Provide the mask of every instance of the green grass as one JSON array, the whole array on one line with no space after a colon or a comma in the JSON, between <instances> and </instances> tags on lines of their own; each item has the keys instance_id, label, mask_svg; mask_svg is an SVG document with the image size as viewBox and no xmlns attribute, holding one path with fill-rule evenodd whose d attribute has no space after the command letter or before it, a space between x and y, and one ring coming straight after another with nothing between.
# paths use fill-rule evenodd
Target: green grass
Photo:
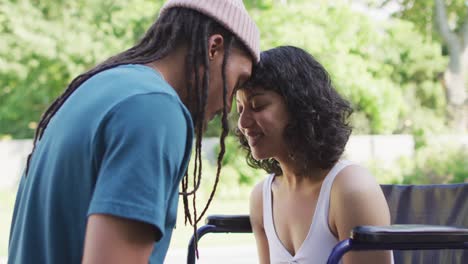
<instances>
[{"instance_id":1,"label":"green grass","mask_svg":"<svg viewBox=\"0 0 468 264\"><path fill-rule=\"evenodd\" d=\"M0 190L0 262L7 254L9 233L15 198L16 196L16 189L12 190ZM252 234L210 234L203 238L200 243L200 247L245 246L250 245L255 246L255 241ZM212 203L209 209L203 218L206 219L206 216L212 214L248 214L249 208L248 200L221 200L215 198ZM189 225L185 226L184 222L183 205L180 201L178 217L176 228L173 232L170 248L185 249L193 233L193 228ZM197 224L200 226L206 223L204 219ZM206 201L200 201L199 206L204 205Z\"/></svg>"}]
</instances>

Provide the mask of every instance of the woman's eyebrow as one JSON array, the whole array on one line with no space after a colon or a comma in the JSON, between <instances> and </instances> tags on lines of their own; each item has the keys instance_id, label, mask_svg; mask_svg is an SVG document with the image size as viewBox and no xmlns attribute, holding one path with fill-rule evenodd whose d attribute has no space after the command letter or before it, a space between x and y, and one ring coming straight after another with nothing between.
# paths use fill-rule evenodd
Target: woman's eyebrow
<instances>
[{"instance_id":1,"label":"woman's eyebrow","mask_svg":"<svg viewBox=\"0 0 468 264\"><path fill-rule=\"evenodd\" d=\"M247 101L251 101L254 97L258 96L262 96L266 94L263 92L253 92L253 93L247 96ZM236 102L239 103L240 103L240 101L236 95Z\"/></svg>"},{"instance_id":2,"label":"woman's eyebrow","mask_svg":"<svg viewBox=\"0 0 468 264\"><path fill-rule=\"evenodd\" d=\"M246 98L249 100L249 101L253 99L253 98L257 96L261 96L265 94L264 92L255 92L251 94Z\"/></svg>"}]
</instances>

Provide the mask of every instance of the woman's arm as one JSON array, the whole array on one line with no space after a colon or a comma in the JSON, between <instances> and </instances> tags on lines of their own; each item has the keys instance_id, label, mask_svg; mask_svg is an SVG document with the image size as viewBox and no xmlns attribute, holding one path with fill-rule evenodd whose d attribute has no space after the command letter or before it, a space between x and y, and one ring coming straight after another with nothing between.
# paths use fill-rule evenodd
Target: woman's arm
<instances>
[{"instance_id":1,"label":"woman's arm","mask_svg":"<svg viewBox=\"0 0 468 264\"><path fill-rule=\"evenodd\" d=\"M250 219L253 231L255 236L260 264L270 264L268 243L264 228L263 221L263 196L262 192L263 188L263 181L255 186L251 194L250 201Z\"/></svg>"},{"instance_id":2,"label":"woman's arm","mask_svg":"<svg viewBox=\"0 0 468 264\"><path fill-rule=\"evenodd\" d=\"M382 191L379 185L371 174L365 169L356 165L351 165L342 170L337 176L335 180L332 188L329 213L331 229L338 235L340 241L349 238L351 230L356 226L365 225L390 225L390 216L389 209ZM391 251L369 251L355 252L351 251L343 256L343 264L351 264L392 263Z\"/></svg>"}]
</instances>

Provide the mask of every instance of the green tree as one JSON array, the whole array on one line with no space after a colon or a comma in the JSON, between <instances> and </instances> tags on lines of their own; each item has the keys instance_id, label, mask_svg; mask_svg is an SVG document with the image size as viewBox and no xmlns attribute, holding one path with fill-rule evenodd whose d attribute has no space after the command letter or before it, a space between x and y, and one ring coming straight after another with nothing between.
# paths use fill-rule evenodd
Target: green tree
<instances>
[{"instance_id":1,"label":"green tree","mask_svg":"<svg viewBox=\"0 0 468 264\"><path fill-rule=\"evenodd\" d=\"M468 2L464 0L452 0L448 1L436 0L421 1L419 0L386 0L381 3L382 6L392 3L398 3L401 7L400 11L396 12L395 16L413 22L422 33L426 36L442 43L445 51L449 59L449 63L442 76L444 89L447 102L447 113L451 120L452 127L461 132L467 131L468 127L468 93L467 93L468 81Z\"/></svg>"},{"instance_id":2,"label":"green tree","mask_svg":"<svg viewBox=\"0 0 468 264\"><path fill-rule=\"evenodd\" d=\"M104 1L81 0L77 1L54 1L20 0L18 1L1 1L0 6L0 73L0 135L10 135L16 138L28 138L32 137L36 123L39 119L41 114L56 96L60 94L72 78L109 56L131 46L140 36L153 19L162 1L134 0L130 2L122 0Z\"/></svg>"},{"instance_id":3,"label":"green tree","mask_svg":"<svg viewBox=\"0 0 468 264\"><path fill-rule=\"evenodd\" d=\"M293 45L301 47L310 52L323 63L331 74L337 89L352 102L356 110L352 121L357 133L396 133L405 132L416 133L431 129L443 130L445 101L440 83L437 77L445 68L447 62L440 53L441 48L438 43L427 39L415 28L416 24L396 18L382 21L350 8L346 1L319 1L291 0L284 2L273 0L250 0L245 2L262 32L262 50L282 45ZM143 33L154 18L163 1L145 0L106 0L102 1L84 0L73 1L31 0L9 0L0 3L0 119L0 135L10 135L16 138L28 138L32 136L34 127L41 114L57 95L61 93L72 78L109 56L131 46ZM209 128L210 135L218 135L219 122L214 121ZM230 123L235 126L235 114Z\"/></svg>"}]
</instances>

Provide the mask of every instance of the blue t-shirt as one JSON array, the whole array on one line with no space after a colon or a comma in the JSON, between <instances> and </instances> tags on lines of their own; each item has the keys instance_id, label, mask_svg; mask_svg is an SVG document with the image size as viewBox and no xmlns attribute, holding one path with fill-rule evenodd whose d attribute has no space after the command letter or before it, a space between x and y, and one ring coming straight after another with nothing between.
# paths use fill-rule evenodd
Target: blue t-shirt
<instances>
[{"instance_id":1,"label":"blue t-shirt","mask_svg":"<svg viewBox=\"0 0 468 264\"><path fill-rule=\"evenodd\" d=\"M187 168L192 146L193 126L190 114L173 89L155 70L142 65L124 65L98 73L81 85L68 99L51 120L32 156L28 175L21 179L15 205L9 244L9 263L81 263L87 219L92 214L107 214L145 222L154 226L156 232L162 234L161 240L156 241L150 263L163 263L176 220L179 184Z\"/></svg>"}]
</instances>

